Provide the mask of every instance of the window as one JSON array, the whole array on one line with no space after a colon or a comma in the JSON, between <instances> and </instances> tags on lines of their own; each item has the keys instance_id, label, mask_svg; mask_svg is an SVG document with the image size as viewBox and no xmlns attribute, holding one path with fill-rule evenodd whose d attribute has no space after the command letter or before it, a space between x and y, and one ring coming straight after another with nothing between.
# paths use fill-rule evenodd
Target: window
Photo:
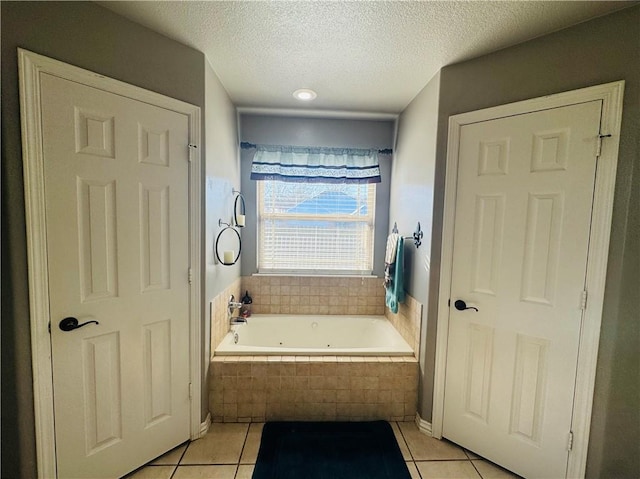
<instances>
[{"instance_id":1,"label":"window","mask_svg":"<svg viewBox=\"0 0 640 479\"><path fill-rule=\"evenodd\" d=\"M370 274L373 268L374 218L376 188L374 183L355 184L343 183L335 184L286 182L275 180L257 181L258 207L258 272L306 272L342 274Z\"/></svg>"}]
</instances>

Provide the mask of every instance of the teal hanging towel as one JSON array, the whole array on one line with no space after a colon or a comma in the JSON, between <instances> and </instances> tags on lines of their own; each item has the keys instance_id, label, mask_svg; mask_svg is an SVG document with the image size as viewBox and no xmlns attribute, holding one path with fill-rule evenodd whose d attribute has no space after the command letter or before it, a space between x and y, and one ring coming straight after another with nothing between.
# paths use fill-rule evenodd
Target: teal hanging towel
<instances>
[{"instance_id":1,"label":"teal hanging towel","mask_svg":"<svg viewBox=\"0 0 640 479\"><path fill-rule=\"evenodd\" d=\"M393 266L393 271L391 271L391 280L386 287L386 304L393 313L397 313L399 303L404 302L405 296L403 283L404 263L403 247L404 239L400 236L398 239L395 264Z\"/></svg>"}]
</instances>

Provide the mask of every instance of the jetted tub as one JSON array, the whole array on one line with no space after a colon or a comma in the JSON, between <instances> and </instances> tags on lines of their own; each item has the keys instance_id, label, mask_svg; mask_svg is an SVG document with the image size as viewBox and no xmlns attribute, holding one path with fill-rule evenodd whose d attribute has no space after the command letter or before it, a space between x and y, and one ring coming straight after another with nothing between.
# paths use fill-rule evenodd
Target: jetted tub
<instances>
[{"instance_id":1,"label":"jetted tub","mask_svg":"<svg viewBox=\"0 0 640 479\"><path fill-rule=\"evenodd\" d=\"M215 350L215 356L232 355L297 355L308 356L313 355L400 356L413 355L413 350L392 325L384 316L368 316L310 315L254 315L248 318L247 323L233 326L232 331L227 334Z\"/></svg>"}]
</instances>

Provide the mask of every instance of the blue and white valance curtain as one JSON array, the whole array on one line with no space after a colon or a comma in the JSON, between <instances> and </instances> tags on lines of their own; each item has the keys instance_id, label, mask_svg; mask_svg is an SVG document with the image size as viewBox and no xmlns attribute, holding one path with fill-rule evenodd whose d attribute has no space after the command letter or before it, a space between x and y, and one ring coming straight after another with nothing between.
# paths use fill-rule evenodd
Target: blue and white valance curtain
<instances>
[{"instance_id":1,"label":"blue and white valance curtain","mask_svg":"<svg viewBox=\"0 0 640 479\"><path fill-rule=\"evenodd\" d=\"M278 146L264 145L250 145L256 149L251 170L251 180L273 180L303 182L336 183L377 183L381 182L378 155L378 150L370 149L351 149L316 147Z\"/></svg>"}]
</instances>

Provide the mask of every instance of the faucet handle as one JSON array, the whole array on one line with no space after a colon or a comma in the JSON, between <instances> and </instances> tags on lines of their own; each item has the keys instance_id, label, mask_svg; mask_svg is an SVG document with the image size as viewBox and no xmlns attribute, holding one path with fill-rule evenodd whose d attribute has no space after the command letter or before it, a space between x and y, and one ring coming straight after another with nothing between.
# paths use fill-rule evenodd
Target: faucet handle
<instances>
[{"instance_id":1,"label":"faucet handle","mask_svg":"<svg viewBox=\"0 0 640 479\"><path fill-rule=\"evenodd\" d=\"M231 295L229 299L227 307L228 313L231 317L232 314L234 309L239 309L242 305L242 303L236 302L234 301L235 299L234 295Z\"/></svg>"}]
</instances>

